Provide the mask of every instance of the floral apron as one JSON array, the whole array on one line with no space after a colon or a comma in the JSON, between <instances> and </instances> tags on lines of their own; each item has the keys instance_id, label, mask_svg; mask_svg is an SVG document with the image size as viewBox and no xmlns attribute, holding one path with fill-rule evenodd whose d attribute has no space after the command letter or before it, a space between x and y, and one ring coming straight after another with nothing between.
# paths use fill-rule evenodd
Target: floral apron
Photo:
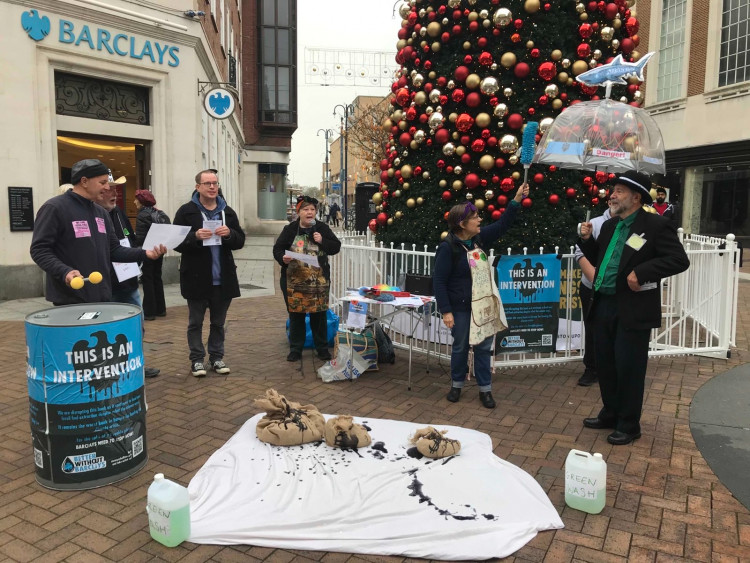
<instances>
[{"instance_id":1,"label":"floral apron","mask_svg":"<svg viewBox=\"0 0 750 563\"><path fill-rule=\"evenodd\" d=\"M330 284L325 278L323 269L319 267L314 267L297 260L292 260L288 265L286 275L288 311L294 313L312 313L326 311L328 307ZM320 258L326 255L315 242L307 234L297 234L289 250L294 252L316 256Z\"/></svg>"},{"instance_id":2,"label":"floral apron","mask_svg":"<svg viewBox=\"0 0 750 563\"><path fill-rule=\"evenodd\" d=\"M469 345L479 344L489 337L507 328L507 321L494 278L487 256L481 248L466 249L472 280L472 292L471 319L469 337Z\"/></svg>"}]
</instances>

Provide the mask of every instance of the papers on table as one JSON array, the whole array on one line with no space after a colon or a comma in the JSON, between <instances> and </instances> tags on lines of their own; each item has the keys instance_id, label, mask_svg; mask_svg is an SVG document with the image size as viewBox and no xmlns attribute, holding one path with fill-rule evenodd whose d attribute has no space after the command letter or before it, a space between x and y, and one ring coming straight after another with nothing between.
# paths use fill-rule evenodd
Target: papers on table
<instances>
[{"instance_id":1,"label":"papers on table","mask_svg":"<svg viewBox=\"0 0 750 563\"><path fill-rule=\"evenodd\" d=\"M190 227L179 225L153 223L149 229L145 240L142 247L145 250L150 250L162 243L167 249L171 250L183 242L190 231Z\"/></svg>"},{"instance_id":2,"label":"papers on table","mask_svg":"<svg viewBox=\"0 0 750 563\"><path fill-rule=\"evenodd\" d=\"M223 222L220 220L203 220L203 229L209 230L214 234L208 239L203 239L203 246L221 246L221 237L215 234L215 230L223 225Z\"/></svg>"},{"instance_id":3,"label":"papers on table","mask_svg":"<svg viewBox=\"0 0 750 563\"><path fill-rule=\"evenodd\" d=\"M286 250L285 255L289 256L294 259L301 261L313 267L319 268L320 266L318 261L317 256L310 255L302 253L298 253Z\"/></svg>"},{"instance_id":4,"label":"papers on table","mask_svg":"<svg viewBox=\"0 0 750 563\"><path fill-rule=\"evenodd\" d=\"M113 268L116 274L118 281L122 282L128 279L138 276L141 272L140 268L137 262L127 263L113 262ZM125 237L119 241L121 246L130 248L131 247L129 239Z\"/></svg>"},{"instance_id":5,"label":"papers on table","mask_svg":"<svg viewBox=\"0 0 750 563\"><path fill-rule=\"evenodd\" d=\"M365 328L367 319L368 303L364 303L359 301L350 301L346 323L348 327L361 329Z\"/></svg>"},{"instance_id":6,"label":"papers on table","mask_svg":"<svg viewBox=\"0 0 750 563\"><path fill-rule=\"evenodd\" d=\"M418 308L434 300L432 297L425 297L413 295L408 297L395 297L393 301L382 302L374 299L370 299L363 296L356 292L350 292L341 300L348 301L358 301L364 303L398 306L402 306Z\"/></svg>"}]
</instances>

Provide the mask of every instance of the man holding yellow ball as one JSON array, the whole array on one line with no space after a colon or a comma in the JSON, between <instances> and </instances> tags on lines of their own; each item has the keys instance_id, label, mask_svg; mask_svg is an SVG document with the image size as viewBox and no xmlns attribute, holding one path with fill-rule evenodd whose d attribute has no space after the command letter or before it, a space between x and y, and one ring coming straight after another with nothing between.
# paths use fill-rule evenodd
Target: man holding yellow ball
<instances>
[{"instance_id":1,"label":"man holding yellow ball","mask_svg":"<svg viewBox=\"0 0 750 563\"><path fill-rule=\"evenodd\" d=\"M50 199L41 206L36 217L30 252L32 258L46 274L46 299L56 305L111 301L112 289L110 271L110 262L137 262L146 259L156 260L168 250L162 245L146 250L121 246L115 234L111 219L107 211L97 204L103 192L109 188L109 168L97 159L87 159L75 163L71 170L72 189Z\"/></svg>"}]
</instances>

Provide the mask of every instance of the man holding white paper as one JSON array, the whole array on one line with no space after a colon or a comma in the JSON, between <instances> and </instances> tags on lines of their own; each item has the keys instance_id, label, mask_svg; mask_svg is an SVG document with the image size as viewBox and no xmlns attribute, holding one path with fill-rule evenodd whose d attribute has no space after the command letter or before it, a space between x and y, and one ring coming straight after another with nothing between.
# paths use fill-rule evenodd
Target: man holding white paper
<instances>
[{"instance_id":1,"label":"man holding white paper","mask_svg":"<svg viewBox=\"0 0 750 563\"><path fill-rule=\"evenodd\" d=\"M195 191L190 201L179 208L174 219L174 224L191 227L183 242L174 249L182 254L180 269L181 294L188 301L189 317L187 333L192 375L198 377L206 376L205 351L202 339L202 330L206 309L210 311L210 329L208 341L209 367L219 374L229 374L230 370L223 360L224 354L224 326L227 312L233 298L241 296L232 251L244 247L245 235L239 224L237 216L219 193L220 187L216 173L210 169L197 173Z\"/></svg>"}]
</instances>

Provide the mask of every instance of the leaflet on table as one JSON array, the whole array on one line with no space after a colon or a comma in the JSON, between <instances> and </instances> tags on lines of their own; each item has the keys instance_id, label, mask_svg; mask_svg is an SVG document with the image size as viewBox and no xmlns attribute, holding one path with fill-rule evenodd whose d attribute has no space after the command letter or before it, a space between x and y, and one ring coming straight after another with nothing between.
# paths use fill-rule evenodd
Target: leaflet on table
<instances>
[{"instance_id":1,"label":"leaflet on table","mask_svg":"<svg viewBox=\"0 0 750 563\"><path fill-rule=\"evenodd\" d=\"M319 268L320 266L318 261L317 256L310 255L302 253L298 253L286 250L285 255L289 256L294 259L299 260L313 267Z\"/></svg>"},{"instance_id":2,"label":"leaflet on table","mask_svg":"<svg viewBox=\"0 0 750 563\"><path fill-rule=\"evenodd\" d=\"M395 306L399 306L420 307L431 300L431 299L413 295L409 297L396 297L391 301L383 302L373 299L366 298L357 293L348 293L344 299L350 301L356 300L365 303L390 305Z\"/></svg>"},{"instance_id":3,"label":"leaflet on table","mask_svg":"<svg viewBox=\"0 0 750 563\"><path fill-rule=\"evenodd\" d=\"M131 263L127 263L113 262L112 264L118 280L119 282L123 282L128 279L138 276L141 272L139 265L135 262ZM130 248L131 247L129 239L125 237L119 241L121 246Z\"/></svg>"},{"instance_id":4,"label":"leaflet on table","mask_svg":"<svg viewBox=\"0 0 750 563\"><path fill-rule=\"evenodd\" d=\"M215 234L215 230L223 225L223 222L220 220L203 220L203 229L207 229L214 233L210 238L203 240L203 246L221 246L221 237Z\"/></svg>"},{"instance_id":5,"label":"leaflet on table","mask_svg":"<svg viewBox=\"0 0 750 563\"><path fill-rule=\"evenodd\" d=\"M143 249L148 250L152 249L156 246L163 244L167 249L171 250L183 242L190 231L190 226L167 224L161 224L153 223L149 229L142 247Z\"/></svg>"},{"instance_id":6,"label":"leaflet on table","mask_svg":"<svg viewBox=\"0 0 750 563\"><path fill-rule=\"evenodd\" d=\"M352 328L365 329L367 319L368 303L357 301L350 301L349 304L348 313L346 321L347 326Z\"/></svg>"}]
</instances>

